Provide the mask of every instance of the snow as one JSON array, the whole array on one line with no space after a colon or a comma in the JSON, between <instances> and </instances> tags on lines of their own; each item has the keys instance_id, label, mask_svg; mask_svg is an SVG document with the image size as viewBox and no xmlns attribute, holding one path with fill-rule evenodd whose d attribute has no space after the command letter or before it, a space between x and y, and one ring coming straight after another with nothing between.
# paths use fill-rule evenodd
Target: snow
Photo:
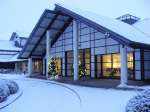
<instances>
[{"instance_id":1,"label":"snow","mask_svg":"<svg viewBox=\"0 0 150 112\"><path fill-rule=\"evenodd\" d=\"M26 61L26 59L18 59L18 57L19 53L18 53L14 55L0 55L0 62L15 62L22 61Z\"/></svg>"},{"instance_id":2,"label":"snow","mask_svg":"<svg viewBox=\"0 0 150 112\"><path fill-rule=\"evenodd\" d=\"M24 61L28 60L26 59L18 59L18 57L19 53L18 53L15 55L10 59L7 61L11 62Z\"/></svg>"},{"instance_id":3,"label":"snow","mask_svg":"<svg viewBox=\"0 0 150 112\"><path fill-rule=\"evenodd\" d=\"M17 93L17 92L19 88L16 82L15 82L11 80L10 80L6 79L8 80L4 79L0 79L0 102L4 102L7 98L8 96L9 98L9 95Z\"/></svg>"},{"instance_id":4,"label":"snow","mask_svg":"<svg viewBox=\"0 0 150 112\"><path fill-rule=\"evenodd\" d=\"M148 19L144 19L135 23L135 24L132 25L136 28L140 31L144 33L150 37L150 18L146 18Z\"/></svg>"},{"instance_id":5,"label":"snow","mask_svg":"<svg viewBox=\"0 0 150 112\"><path fill-rule=\"evenodd\" d=\"M13 94L8 97L7 96L7 100L3 102L0 103L0 109L4 108L9 105L13 103L15 101L22 95L23 92L20 88L19 91L15 94ZM0 112L1 112L1 111L0 110Z\"/></svg>"},{"instance_id":6,"label":"snow","mask_svg":"<svg viewBox=\"0 0 150 112\"><path fill-rule=\"evenodd\" d=\"M21 48L16 47L14 46L14 42L13 41L5 40L0 40L0 50L7 50L12 51L10 50L17 51L21 51Z\"/></svg>"},{"instance_id":7,"label":"snow","mask_svg":"<svg viewBox=\"0 0 150 112\"><path fill-rule=\"evenodd\" d=\"M91 12L87 11L82 10L82 8L80 7L76 8L73 6L69 6L62 4L56 4L63 7L73 12L94 22L95 23L99 24L99 25L104 27L124 37L132 41L141 43L150 44L150 36L148 36L141 32L131 25L130 25L119 20L103 16L93 13L92 12L92 10L89 9Z\"/></svg>"},{"instance_id":8,"label":"snow","mask_svg":"<svg viewBox=\"0 0 150 112\"><path fill-rule=\"evenodd\" d=\"M135 96L131 99L130 100L126 107L126 112L150 112L150 89L148 90L142 91L142 92Z\"/></svg>"},{"instance_id":9,"label":"snow","mask_svg":"<svg viewBox=\"0 0 150 112\"><path fill-rule=\"evenodd\" d=\"M125 112L125 107L130 98L132 98L136 93L137 95L137 91L127 91L111 89L105 89L97 88L83 87L66 84L59 83L54 81L26 78L25 76L21 75L12 75L0 74L0 78L5 79L12 79L16 81L22 88L23 92L22 96L20 98L10 105L0 110L0 112L49 112L47 111L56 112L95 112L99 111L104 112Z\"/></svg>"},{"instance_id":10,"label":"snow","mask_svg":"<svg viewBox=\"0 0 150 112\"><path fill-rule=\"evenodd\" d=\"M0 58L0 62L12 62L21 61L25 61L21 59L19 59L17 58L19 54L19 51L21 51L21 48L15 46L13 41L5 40L0 40L0 51L1 51L0 55L1 53Z\"/></svg>"}]
</instances>

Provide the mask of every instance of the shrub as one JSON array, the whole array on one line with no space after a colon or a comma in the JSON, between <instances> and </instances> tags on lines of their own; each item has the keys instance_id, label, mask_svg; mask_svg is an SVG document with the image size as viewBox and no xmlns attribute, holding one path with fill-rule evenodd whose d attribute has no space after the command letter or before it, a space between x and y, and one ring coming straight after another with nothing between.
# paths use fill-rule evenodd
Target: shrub
<instances>
[{"instance_id":1,"label":"shrub","mask_svg":"<svg viewBox=\"0 0 150 112\"><path fill-rule=\"evenodd\" d=\"M15 82L11 80L5 80L5 82L9 89L10 93L10 94L14 94L18 91L19 87L16 82Z\"/></svg>"},{"instance_id":2,"label":"shrub","mask_svg":"<svg viewBox=\"0 0 150 112\"><path fill-rule=\"evenodd\" d=\"M130 99L126 107L126 112L150 112L150 89L148 90L142 91L142 92Z\"/></svg>"},{"instance_id":3,"label":"shrub","mask_svg":"<svg viewBox=\"0 0 150 112\"><path fill-rule=\"evenodd\" d=\"M0 102L3 102L10 94L10 92L8 86L2 81L0 81Z\"/></svg>"},{"instance_id":4,"label":"shrub","mask_svg":"<svg viewBox=\"0 0 150 112\"><path fill-rule=\"evenodd\" d=\"M5 93L4 89L0 88L0 103L6 100L7 96Z\"/></svg>"},{"instance_id":5,"label":"shrub","mask_svg":"<svg viewBox=\"0 0 150 112\"><path fill-rule=\"evenodd\" d=\"M14 94L18 91L19 87L16 82L9 80L0 80L0 103L6 100L7 98L10 94Z\"/></svg>"},{"instance_id":6,"label":"shrub","mask_svg":"<svg viewBox=\"0 0 150 112\"><path fill-rule=\"evenodd\" d=\"M8 87L4 81L2 79L0 82L0 88L3 89L5 95L8 96L10 95L10 92Z\"/></svg>"}]
</instances>

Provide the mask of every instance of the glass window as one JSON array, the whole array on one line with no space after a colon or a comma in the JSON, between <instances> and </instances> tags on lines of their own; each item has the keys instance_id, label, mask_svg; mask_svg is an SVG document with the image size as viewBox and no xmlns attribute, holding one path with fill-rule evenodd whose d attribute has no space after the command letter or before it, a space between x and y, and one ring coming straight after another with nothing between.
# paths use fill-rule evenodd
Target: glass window
<instances>
[{"instance_id":1,"label":"glass window","mask_svg":"<svg viewBox=\"0 0 150 112\"><path fill-rule=\"evenodd\" d=\"M33 73L42 73L42 60L33 60L33 64L32 65L33 69Z\"/></svg>"},{"instance_id":2,"label":"glass window","mask_svg":"<svg viewBox=\"0 0 150 112\"><path fill-rule=\"evenodd\" d=\"M120 55L118 54L112 54L113 60L113 62L119 62L120 64Z\"/></svg>"},{"instance_id":3,"label":"glass window","mask_svg":"<svg viewBox=\"0 0 150 112\"><path fill-rule=\"evenodd\" d=\"M133 59L133 53L128 53L127 58L128 58L128 62L131 61L132 63Z\"/></svg>"},{"instance_id":4,"label":"glass window","mask_svg":"<svg viewBox=\"0 0 150 112\"><path fill-rule=\"evenodd\" d=\"M66 71L66 75L69 76L74 75L72 74L73 70L73 51L67 51L66 54L66 68L67 66Z\"/></svg>"},{"instance_id":5,"label":"glass window","mask_svg":"<svg viewBox=\"0 0 150 112\"><path fill-rule=\"evenodd\" d=\"M102 59L101 61L101 56L97 56L97 60L96 64L97 62L97 66L96 70L97 68L97 73L100 73L101 68L102 70L102 73L104 77L119 77L121 72L120 71L121 64L120 61L121 61L120 58L120 54L108 54L106 55L102 55ZM128 57L127 55L128 61L128 72L129 78L133 78L133 72L134 74L133 69L133 53L128 53ZM102 68L101 67L100 63L101 64L102 62Z\"/></svg>"},{"instance_id":6,"label":"glass window","mask_svg":"<svg viewBox=\"0 0 150 112\"><path fill-rule=\"evenodd\" d=\"M103 62L111 62L111 55L103 55L102 58Z\"/></svg>"},{"instance_id":7,"label":"glass window","mask_svg":"<svg viewBox=\"0 0 150 112\"><path fill-rule=\"evenodd\" d=\"M61 67L62 63L61 62L61 58L55 58L56 69L56 73L59 75L61 75L62 71L62 65Z\"/></svg>"},{"instance_id":8,"label":"glass window","mask_svg":"<svg viewBox=\"0 0 150 112\"><path fill-rule=\"evenodd\" d=\"M90 53L90 49L81 49L83 50L79 50L79 54L78 59L79 57L79 62L81 63L81 67L85 68L86 72L85 76L86 75L90 75L90 60L91 62ZM66 54L67 58L66 56L67 64L67 70L66 68L67 77L69 75L73 75L73 52L71 51L66 52L67 56Z\"/></svg>"}]
</instances>

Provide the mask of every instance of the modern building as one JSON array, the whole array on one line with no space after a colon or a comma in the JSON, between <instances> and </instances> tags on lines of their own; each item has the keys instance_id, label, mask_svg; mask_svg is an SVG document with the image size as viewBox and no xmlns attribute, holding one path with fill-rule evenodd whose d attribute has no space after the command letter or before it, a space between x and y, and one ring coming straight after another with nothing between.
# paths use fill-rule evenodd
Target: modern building
<instances>
[{"instance_id":1,"label":"modern building","mask_svg":"<svg viewBox=\"0 0 150 112\"><path fill-rule=\"evenodd\" d=\"M22 49L22 48L25 44L25 43L27 40L28 39L24 37L20 37L16 34L18 33L13 32L11 37L10 40L0 40L0 72L3 73L22 73L26 71L27 71L27 60L23 59L19 59L17 58L19 53Z\"/></svg>"},{"instance_id":2,"label":"modern building","mask_svg":"<svg viewBox=\"0 0 150 112\"><path fill-rule=\"evenodd\" d=\"M19 55L19 59L28 59L29 75L36 73L46 75L48 78L48 63L51 57L56 59L58 64L57 67L59 71L59 74L65 77L71 76L74 77L74 80L78 80L79 78L78 70L79 72L79 60L86 69L86 75L92 78L112 78L121 79L121 84L126 84L128 81L128 79L133 80L140 80L144 81L150 79L150 35L146 33L144 28L140 29L140 24L142 21L138 18L134 16L128 14L118 18L114 19L102 16L78 9L62 5L56 4L54 10L45 10L31 33L29 38L26 44L23 48ZM145 29L148 30L149 28Z\"/></svg>"}]
</instances>

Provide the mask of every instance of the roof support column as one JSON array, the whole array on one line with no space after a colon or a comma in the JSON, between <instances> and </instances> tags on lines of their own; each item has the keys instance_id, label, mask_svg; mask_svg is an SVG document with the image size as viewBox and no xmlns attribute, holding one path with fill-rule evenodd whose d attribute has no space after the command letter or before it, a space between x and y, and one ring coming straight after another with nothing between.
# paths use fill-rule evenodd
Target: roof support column
<instances>
[{"instance_id":1,"label":"roof support column","mask_svg":"<svg viewBox=\"0 0 150 112\"><path fill-rule=\"evenodd\" d=\"M122 45L121 44L120 49L121 63L121 82L120 86L125 86L127 84L128 76L128 71L127 62L128 64L127 59L127 50L126 46Z\"/></svg>"},{"instance_id":2,"label":"roof support column","mask_svg":"<svg viewBox=\"0 0 150 112\"><path fill-rule=\"evenodd\" d=\"M78 35L79 37L78 30L78 25L77 21L73 20L73 59L74 65L73 63L74 67L73 65L74 71L74 81L76 81L80 78L79 77L78 70L79 72L78 68L79 70L78 63Z\"/></svg>"},{"instance_id":3,"label":"roof support column","mask_svg":"<svg viewBox=\"0 0 150 112\"><path fill-rule=\"evenodd\" d=\"M19 63L15 62L15 70L14 70L16 74L19 70L18 69L18 64Z\"/></svg>"},{"instance_id":4,"label":"roof support column","mask_svg":"<svg viewBox=\"0 0 150 112\"><path fill-rule=\"evenodd\" d=\"M43 58L42 63L43 64L42 69L43 73L42 71L43 75L45 75L45 67L46 63L45 58Z\"/></svg>"},{"instance_id":5,"label":"roof support column","mask_svg":"<svg viewBox=\"0 0 150 112\"><path fill-rule=\"evenodd\" d=\"M29 58L28 61L28 76L31 76L32 74L32 58Z\"/></svg>"},{"instance_id":6,"label":"roof support column","mask_svg":"<svg viewBox=\"0 0 150 112\"><path fill-rule=\"evenodd\" d=\"M51 44L51 35L50 30L47 30L46 35L46 78L48 78L49 74L48 76L49 68L49 62L50 58Z\"/></svg>"}]
</instances>

